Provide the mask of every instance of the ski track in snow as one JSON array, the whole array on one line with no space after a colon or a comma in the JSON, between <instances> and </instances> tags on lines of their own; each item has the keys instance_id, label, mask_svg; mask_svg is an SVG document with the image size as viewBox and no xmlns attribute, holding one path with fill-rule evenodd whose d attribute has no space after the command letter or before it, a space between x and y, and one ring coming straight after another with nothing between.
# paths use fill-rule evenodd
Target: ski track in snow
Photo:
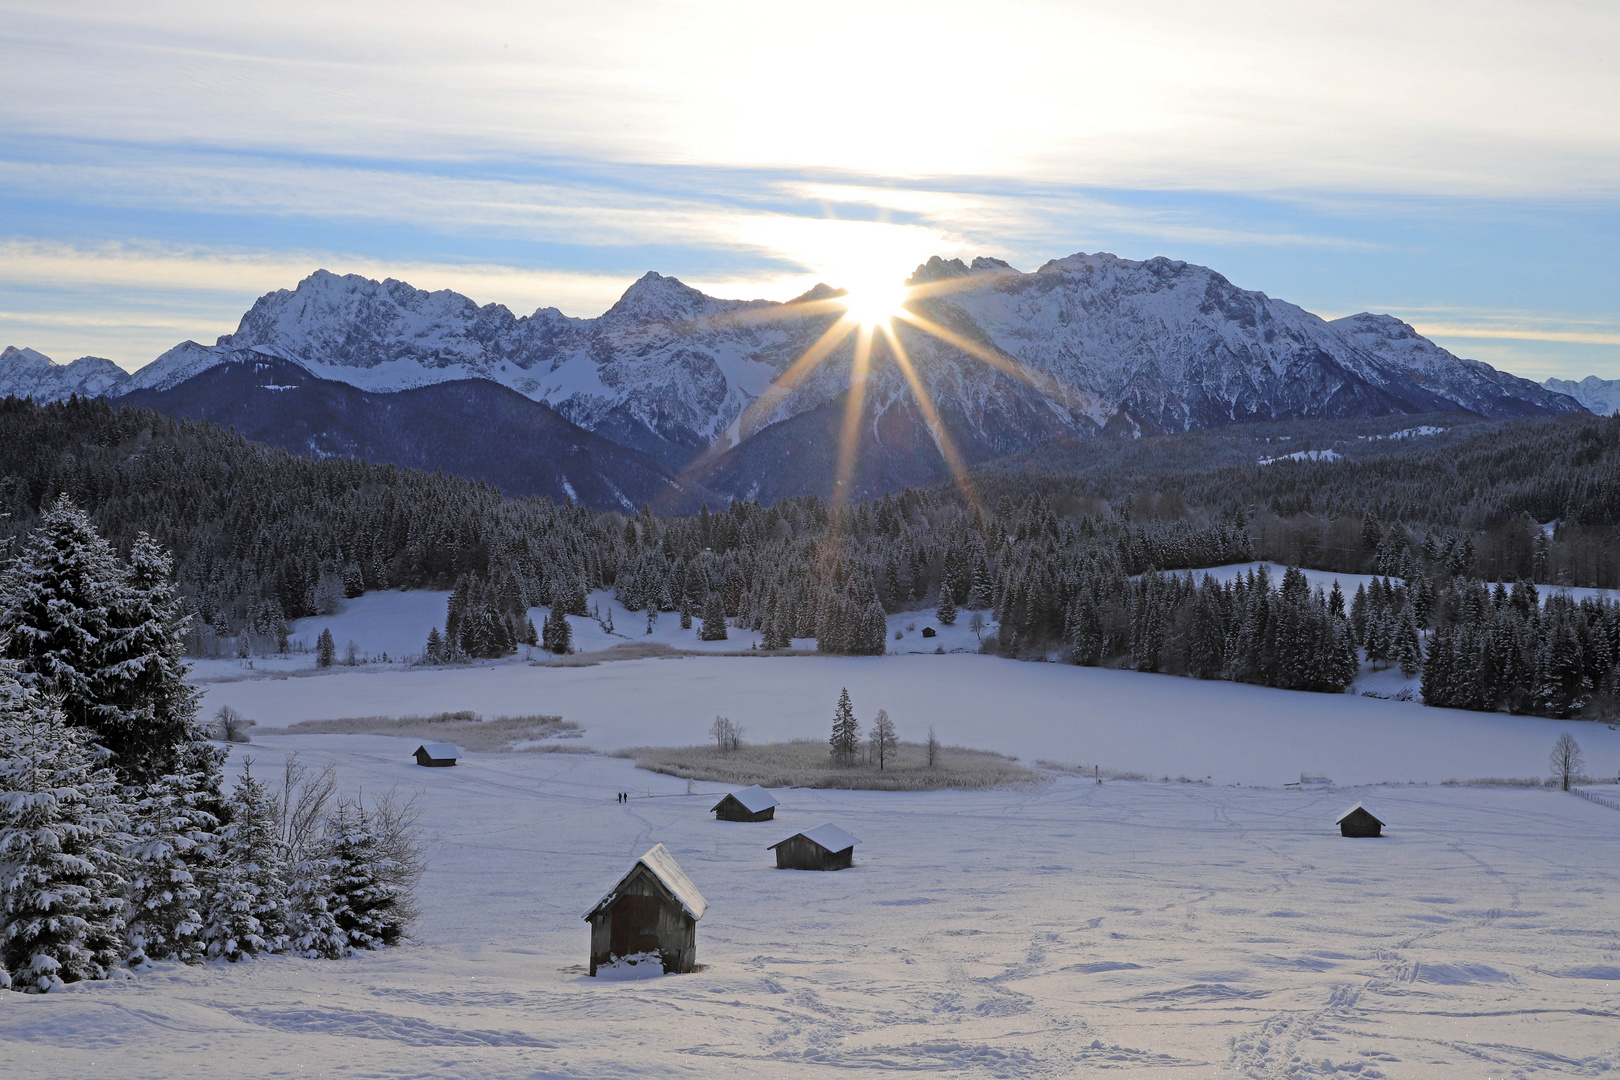
<instances>
[{"instance_id":1,"label":"ski track in snow","mask_svg":"<svg viewBox=\"0 0 1620 1080\"><path fill-rule=\"evenodd\" d=\"M6 995L0 1021L10 1076L226 1077L843 1076L853 1071L1011 1078L1066 1076L1121 1069L1149 1077L1355 1078L1602 1074L1620 1066L1620 822L1606 809L1550 790L1419 787L1359 791L1258 789L1061 777L1038 790L912 793L787 790L774 823L716 823L707 811L724 787L638 772L627 761L593 755L473 754L454 770L416 769L406 740L372 736L271 736L235 750L270 775L292 749L313 765L338 764L345 789L420 791L429 866L413 943L335 963L283 957L189 969L170 964L126 981L80 985L44 998ZM664 842L711 903L698 931L700 972L624 982L585 977L588 929L580 916L652 841ZM862 835L853 870L824 874L775 871L766 844L827 820ZM1366 797L1391 824L1381 841L1342 840L1331 825L1339 809Z\"/></svg>"}]
</instances>

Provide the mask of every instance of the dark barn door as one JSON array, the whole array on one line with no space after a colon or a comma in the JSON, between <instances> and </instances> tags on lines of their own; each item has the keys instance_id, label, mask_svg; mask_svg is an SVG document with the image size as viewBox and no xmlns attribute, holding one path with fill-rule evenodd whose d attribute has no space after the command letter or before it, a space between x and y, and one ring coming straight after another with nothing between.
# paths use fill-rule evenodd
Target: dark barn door
<instances>
[{"instance_id":1,"label":"dark barn door","mask_svg":"<svg viewBox=\"0 0 1620 1080\"><path fill-rule=\"evenodd\" d=\"M615 903L611 915L611 954L619 958L645 952L660 952L657 929L661 905L657 897L638 895L625 895Z\"/></svg>"}]
</instances>

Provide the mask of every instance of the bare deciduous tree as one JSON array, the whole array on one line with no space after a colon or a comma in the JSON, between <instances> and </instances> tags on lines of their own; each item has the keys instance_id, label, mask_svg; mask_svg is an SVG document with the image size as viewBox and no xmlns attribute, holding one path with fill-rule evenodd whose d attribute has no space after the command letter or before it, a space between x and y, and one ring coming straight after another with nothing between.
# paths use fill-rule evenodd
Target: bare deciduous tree
<instances>
[{"instance_id":1,"label":"bare deciduous tree","mask_svg":"<svg viewBox=\"0 0 1620 1080\"><path fill-rule=\"evenodd\" d=\"M718 749L723 753L730 753L739 749L742 744L743 729L724 716L717 716L710 729L710 735L715 739Z\"/></svg>"},{"instance_id":2,"label":"bare deciduous tree","mask_svg":"<svg viewBox=\"0 0 1620 1080\"><path fill-rule=\"evenodd\" d=\"M940 751L940 744L933 729L930 725L926 742L927 764L930 769L936 767Z\"/></svg>"},{"instance_id":3,"label":"bare deciduous tree","mask_svg":"<svg viewBox=\"0 0 1620 1080\"><path fill-rule=\"evenodd\" d=\"M881 772L885 768L886 760L893 756L898 746L898 740L894 724L885 710L880 709L872 723L870 738L872 754Z\"/></svg>"},{"instance_id":4,"label":"bare deciduous tree","mask_svg":"<svg viewBox=\"0 0 1620 1080\"><path fill-rule=\"evenodd\" d=\"M1583 764L1583 754L1578 744L1568 732L1561 734L1549 756L1549 765L1553 778L1559 781L1564 791L1570 790L1571 784L1579 777Z\"/></svg>"}]
</instances>

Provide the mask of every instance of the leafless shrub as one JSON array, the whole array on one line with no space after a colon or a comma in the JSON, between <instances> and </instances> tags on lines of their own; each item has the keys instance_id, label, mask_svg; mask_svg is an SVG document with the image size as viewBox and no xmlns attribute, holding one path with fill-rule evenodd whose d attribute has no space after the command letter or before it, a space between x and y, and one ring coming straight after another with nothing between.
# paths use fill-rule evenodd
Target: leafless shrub
<instances>
[{"instance_id":1,"label":"leafless shrub","mask_svg":"<svg viewBox=\"0 0 1620 1080\"><path fill-rule=\"evenodd\" d=\"M356 803L366 815L377 841L377 852L381 860L379 876L385 883L395 886L400 890L395 912L406 927L420 915L420 907L414 892L425 869L419 827L422 811L416 795L403 796L396 785L372 799L368 810L360 799Z\"/></svg>"},{"instance_id":2,"label":"leafless shrub","mask_svg":"<svg viewBox=\"0 0 1620 1080\"><path fill-rule=\"evenodd\" d=\"M223 705L217 711L214 718L219 737L225 741L235 743L247 743L251 740L247 730L256 726L256 722L244 716L238 711L227 705Z\"/></svg>"},{"instance_id":3,"label":"leafless shrub","mask_svg":"<svg viewBox=\"0 0 1620 1080\"><path fill-rule=\"evenodd\" d=\"M337 786L336 766L329 764L315 774L302 763L295 751L285 759L282 783L277 796L277 812L283 840L287 845L290 864L297 865L314 849Z\"/></svg>"}]
</instances>

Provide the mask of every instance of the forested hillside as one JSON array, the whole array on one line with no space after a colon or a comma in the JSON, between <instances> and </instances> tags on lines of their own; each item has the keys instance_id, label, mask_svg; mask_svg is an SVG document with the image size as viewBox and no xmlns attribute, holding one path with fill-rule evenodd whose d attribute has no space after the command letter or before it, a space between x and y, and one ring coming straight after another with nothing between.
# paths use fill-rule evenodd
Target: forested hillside
<instances>
[{"instance_id":1,"label":"forested hillside","mask_svg":"<svg viewBox=\"0 0 1620 1080\"><path fill-rule=\"evenodd\" d=\"M1316 430L1313 441L1343 447L1333 460L1288 459L1302 445L1282 429L1089 444L981 468L967 485L914 489L840 509L811 496L765 506L743 501L684 517L592 512L539 499L510 500L469 481L337 459L311 461L253 444L217 427L84 400L44 406L9 399L0 405L0 502L13 532L27 529L42 506L63 492L85 508L122 551L144 530L175 551L178 583L195 612L194 649L228 636L241 648L275 647L287 619L330 610L340 597L378 588L454 587L458 602L445 655L502 655L523 635L526 609L542 604L583 616L591 589L612 588L624 605L756 629L770 648L810 636L831 653L883 653L885 612L935 606L947 622L958 609L992 613L999 626L985 647L1002 653L1322 690L1342 690L1355 675L1357 657L1421 668L1423 630L1452 658L1434 693L1451 703L1565 713L1614 688L1620 623L1609 604L1535 606L1469 585L1482 579L1606 586L1620 584L1614 548L1620 418L1470 424L1397 440L1388 431ZM1375 594L1355 600L1260 576L1225 585L1167 573L1257 558L1391 577ZM1496 664L1505 635L1513 640L1510 665ZM1503 627L1480 653L1486 623ZM1463 683L1498 680L1476 694Z\"/></svg>"}]
</instances>

